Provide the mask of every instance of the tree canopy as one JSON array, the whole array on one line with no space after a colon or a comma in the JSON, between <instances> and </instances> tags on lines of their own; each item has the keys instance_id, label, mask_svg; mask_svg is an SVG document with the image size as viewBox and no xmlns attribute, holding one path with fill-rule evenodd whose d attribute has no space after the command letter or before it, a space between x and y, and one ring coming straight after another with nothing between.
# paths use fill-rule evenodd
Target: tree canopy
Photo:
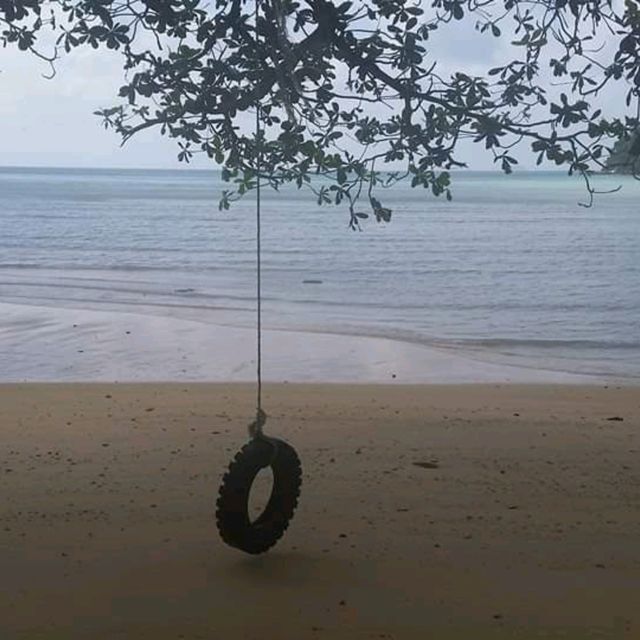
<instances>
[{"instance_id":1,"label":"tree canopy","mask_svg":"<svg viewBox=\"0 0 640 640\"><path fill-rule=\"evenodd\" d=\"M523 146L534 152L538 164L547 163L584 176L592 199L589 171L605 168L609 151L616 141L638 128L640 103L640 7L635 0L350 0L338 4L325 0L48 0L0 0L0 38L4 44L37 54L55 68L57 58L81 46L121 51L125 76L118 104L98 111L105 126L114 129L125 141L144 129L156 128L177 141L180 160L188 162L195 153L204 153L223 167L223 176L231 185L221 199L222 208L256 186L256 177L276 188L288 182L312 189L319 203L347 203L353 229L372 212L374 219L388 221L392 212L383 202L383 189L406 177L413 185L450 198L450 169L466 166L460 150L469 139L509 174L517 163L514 150ZM468 23L505 59L480 73L444 69L438 57L438 36ZM598 104L612 85L623 97L618 109L610 114ZM257 108L264 126L257 136L253 126Z\"/></svg>"}]
</instances>

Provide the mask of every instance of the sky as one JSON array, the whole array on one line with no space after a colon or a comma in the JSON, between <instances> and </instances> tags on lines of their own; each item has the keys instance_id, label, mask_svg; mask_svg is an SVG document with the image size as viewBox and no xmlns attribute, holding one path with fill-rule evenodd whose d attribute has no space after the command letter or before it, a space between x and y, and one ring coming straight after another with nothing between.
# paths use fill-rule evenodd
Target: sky
<instances>
[{"instance_id":1,"label":"sky","mask_svg":"<svg viewBox=\"0 0 640 640\"><path fill-rule=\"evenodd\" d=\"M14 50L0 49L0 165L31 166L177 168L175 144L152 132L145 132L130 141L125 148L121 148L119 137L112 131L105 130L93 112L100 108L111 106L117 102L117 92L122 83L123 75L119 57L110 52L85 49L77 50L59 62L57 74L53 79L46 79L43 74L49 71L48 66L32 56Z\"/></svg>"},{"instance_id":2,"label":"sky","mask_svg":"<svg viewBox=\"0 0 640 640\"><path fill-rule=\"evenodd\" d=\"M36 58L12 48L0 49L0 166L120 167L127 168L186 168L186 164L177 162L177 148L175 142L162 138L158 131L144 131L137 135L122 149L118 136L113 131L103 129L94 111L118 103L117 92L123 81L121 59L117 53L87 48L76 50L59 61L56 75L52 80L43 77L49 70L48 66ZM442 71L460 70L470 74L482 72L506 59L503 40L478 35L469 22L442 31L432 43ZM472 169L495 169L491 156L469 142L462 150L461 156ZM613 107L621 101L621 92L613 93L600 99L602 107ZM526 151L515 153L524 168L534 168L533 156ZM189 165L201 169L211 168L212 161L200 155Z\"/></svg>"}]
</instances>

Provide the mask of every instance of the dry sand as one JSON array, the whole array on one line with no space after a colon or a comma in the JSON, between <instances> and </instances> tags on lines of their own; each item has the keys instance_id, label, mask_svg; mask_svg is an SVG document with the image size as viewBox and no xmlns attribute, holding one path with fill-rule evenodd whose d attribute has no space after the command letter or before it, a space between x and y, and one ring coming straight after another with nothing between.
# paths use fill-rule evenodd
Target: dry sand
<instances>
[{"instance_id":1,"label":"dry sand","mask_svg":"<svg viewBox=\"0 0 640 640\"><path fill-rule=\"evenodd\" d=\"M233 453L245 441L245 426L252 414L253 388L245 385L6 385L0 387L0 639L273 639L342 638L347 639L640 638L640 389L562 386L269 386L266 391L269 431L293 442L302 458L305 473L301 504L289 531L275 551L258 558L246 556L220 543L212 517L218 482ZM415 465L434 461L436 469Z\"/></svg>"}]
</instances>

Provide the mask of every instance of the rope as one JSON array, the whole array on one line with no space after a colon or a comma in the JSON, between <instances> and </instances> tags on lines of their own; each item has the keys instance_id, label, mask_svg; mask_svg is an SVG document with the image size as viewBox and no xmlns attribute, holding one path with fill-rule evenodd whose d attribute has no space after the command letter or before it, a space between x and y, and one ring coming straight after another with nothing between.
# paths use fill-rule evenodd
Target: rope
<instances>
[{"instance_id":1,"label":"rope","mask_svg":"<svg viewBox=\"0 0 640 640\"><path fill-rule=\"evenodd\" d=\"M256 191L256 256L257 274L256 283L257 305L257 378L256 419L249 428L252 437L261 436L263 426L266 421L266 415L262 408L262 317L261 268L261 186L260 181L261 161L260 118L261 114L260 105L256 104L256 139L258 146L256 165L257 178Z\"/></svg>"},{"instance_id":2,"label":"rope","mask_svg":"<svg viewBox=\"0 0 640 640\"><path fill-rule=\"evenodd\" d=\"M249 426L249 433L252 438L261 437L263 433L263 426L268 418L262 408L262 306L261 283L261 187L260 178L262 159L262 142L260 138L261 130L261 111L259 100L256 105L255 135L257 148L256 159L256 172L257 176L256 193L256 262L257 268L256 287L257 309L257 383L256 418ZM256 26L256 42L258 37L258 22L259 0L256 0L255 14Z\"/></svg>"}]
</instances>

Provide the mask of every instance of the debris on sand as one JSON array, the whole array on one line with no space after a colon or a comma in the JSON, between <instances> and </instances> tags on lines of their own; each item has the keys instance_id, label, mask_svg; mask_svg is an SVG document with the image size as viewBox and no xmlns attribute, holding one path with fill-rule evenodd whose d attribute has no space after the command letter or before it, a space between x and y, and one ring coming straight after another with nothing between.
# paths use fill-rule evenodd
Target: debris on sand
<instances>
[{"instance_id":1,"label":"debris on sand","mask_svg":"<svg viewBox=\"0 0 640 640\"><path fill-rule=\"evenodd\" d=\"M438 461L434 460L430 461L426 461L414 462L413 465L421 468L430 469L438 469L439 465Z\"/></svg>"}]
</instances>

